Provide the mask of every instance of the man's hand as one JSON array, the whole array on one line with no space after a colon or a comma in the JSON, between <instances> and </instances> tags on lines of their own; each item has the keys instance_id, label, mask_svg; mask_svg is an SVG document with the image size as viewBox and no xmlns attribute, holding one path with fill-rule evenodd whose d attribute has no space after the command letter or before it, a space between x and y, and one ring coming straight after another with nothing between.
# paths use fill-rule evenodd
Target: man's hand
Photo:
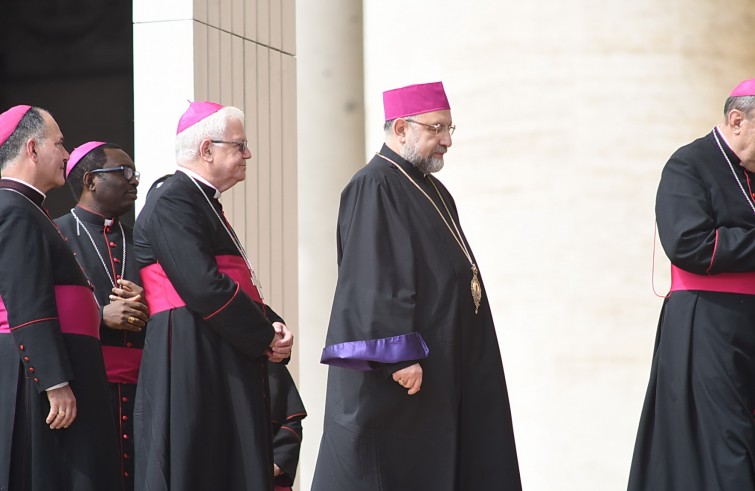
<instances>
[{"instance_id":1,"label":"man's hand","mask_svg":"<svg viewBox=\"0 0 755 491\"><path fill-rule=\"evenodd\" d=\"M46 392L50 403L50 411L45 421L52 430L68 428L76 418L77 412L76 399L69 384L66 386L50 390Z\"/></svg>"},{"instance_id":2,"label":"man's hand","mask_svg":"<svg viewBox=\"0 0 755 491\"><path fill-rule=\"evenodd\" d=\"M141 302L141 298L137 295L129 300L118 299L118 297L111 296L111 302L103 307L103 321L108 328L125 330L133 332L140 332L147 322L149 315L149 311L146 305Z\"/></svg>"},{"instance_id":3,"label":"man's hand","mask_svg":"<svg viewBox=\"0 0 755 491\"><path fill-rule=\"evenodd\" d=\"M266 355L269 361L278 363L290 357L294 339L293 335L289 329L283 324L279 322L274 322L273 326L275 330L275 335L266 352Z\"/></svg>"},{"instance_id":4,"label":"man's hand","mask_svg":"<svg viewBox=\"0 0 755 491\"><path fill-rule=\"evenodd\" d=\"M125 300L142 301L144 304L143 296L143 288L137 284L128 280L120 279L116 281L120 287L114 287L112 290L111 300L115 297ZM134 299L138 296L138 300Z\"/></svg>"},{"instance_id":5,"label":"man's hand","mask_svg":"<svg viewBox=\"0 0 755 491\"><path fill-rule=\"evenodd\" d=\"M408 395L413 395L420 391L423 377L423 370L419 363L415 363L415 364L397 371L393 373L392 378L400 385L405 388L408 388Z\"/></svg>"}]
</instances>

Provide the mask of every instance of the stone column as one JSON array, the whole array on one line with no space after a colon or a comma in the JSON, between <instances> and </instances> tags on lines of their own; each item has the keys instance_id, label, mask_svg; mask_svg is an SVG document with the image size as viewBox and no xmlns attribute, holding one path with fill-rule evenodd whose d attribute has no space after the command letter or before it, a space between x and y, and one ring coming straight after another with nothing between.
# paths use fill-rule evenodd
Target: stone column
<instances>
[{"instance_id":1,"label":"stone column","mask_svg":"<svg viewBox=\"0 0 755 491\"><path fill-rule=\"evenodd\" d=\"M364 129L362 22L362 2L350 0L297 1L298 135L299 265L299 312L300 324L297 343L301 369L299 381L300 392L308 410L298 479L301 490L310 489L322 428L327 368L318 362L324 344L337 272L335 235L337 214L340 192L356 169L365 164Z\"/></svg>"}]
</instances>

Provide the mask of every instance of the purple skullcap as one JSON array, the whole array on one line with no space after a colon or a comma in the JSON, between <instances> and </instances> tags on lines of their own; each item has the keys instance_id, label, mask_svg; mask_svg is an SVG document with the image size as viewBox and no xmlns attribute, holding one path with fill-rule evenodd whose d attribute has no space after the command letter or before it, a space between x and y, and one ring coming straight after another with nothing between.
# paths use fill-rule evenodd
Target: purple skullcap
<instances>
[{"instance_id":1,"label":"purple skullcap","mask_svg":"<svg viewBox=\"0 0 755 491\"><path fill-rule=\"evenodd\" d=\"M24 116L32 107L28 105L17 105L0 114L0 146L4 144L16 129L19 123Z\"/></svg>"},{"instance_id":2,"label":"purple skullcap","mask_svg":"<svg viewBox=\"0 0 755 491\"><path fill-rule=\"evenodd\" d=\"M442 82L434 82L432 83L412 85L404 87L386 91L383 94L384 109L386 121L408 116L441 110L449 110L450 106L444 90Z\"/></svg>"},{"instance_id":3,"label":"purple skullcap","mask_svg":"<svg viewBox=\"0 0 755 491\"><path fill-rule=\"evenodd\" d=\"M730 94L731 97L746 96L755 96L755 79L750 79L741 82L734 88Z\"/></svg>"},{"instance_id":4,"label":"purple skullcap","mask_svg":"<svg viewBox=\"0 0 755 491\"><path fill-rule=\"evenodd\" d=\"M190 106L180 118L177 129L177 135L191 126L211 115L223 108L224 106L211 102L204 101L206 102L190 102Z\"/></svg>"},{"instance_id":5,"label":"purple skullcap","mask_svg":"<svg viewBox=\"0 0 755 491\"><path fill-rule=\"evenodd\" d=\"M91 141L81 145L77 147L70 153L70 157L67 163L66 170L66 179L73 169L79 162L79 161L91 151L96 148L102 145L106 144L106 142L95 141Z\"/></svg>"}]
</instances>

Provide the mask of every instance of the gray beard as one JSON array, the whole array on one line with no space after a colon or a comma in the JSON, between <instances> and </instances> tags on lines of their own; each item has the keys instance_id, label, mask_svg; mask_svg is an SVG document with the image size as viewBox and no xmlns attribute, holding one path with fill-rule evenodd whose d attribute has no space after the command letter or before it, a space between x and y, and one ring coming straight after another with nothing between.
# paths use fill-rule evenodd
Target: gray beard
<instances>
[{"instance_id":1,"label":"gray beard","mask_svg":"<svg viewBox=\"0 0 755 491\"><path fill-rule=\"evenodd\" d=\"M444 159L432 157L426 158L422 157L418 153L417 145L411 142L408 144L403 146L400 150L400 155L403 159L412 164L421 172L426 175L438 172L444 167Z\"/></svg>"}]
</instances>

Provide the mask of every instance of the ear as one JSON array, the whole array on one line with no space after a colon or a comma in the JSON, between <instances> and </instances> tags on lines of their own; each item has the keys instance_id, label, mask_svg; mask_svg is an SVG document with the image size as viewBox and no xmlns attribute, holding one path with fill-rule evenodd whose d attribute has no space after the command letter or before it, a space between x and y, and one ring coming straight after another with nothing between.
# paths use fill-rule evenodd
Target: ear
<instances>
[{"instance_id":1,"label":"ear","mask_svg":"<svg viewBox=\"0 0 755 491\"><path fill-rule=\"evenodd\" d=\"M27 153L28 157L36 162L37 156L36 150L37 142L34 138L29 138L31 139L28 139L24 148L26 153Z\"/></svg>"},{"instance_id":2,"label":"ear","mask_svg":"<svg viewBox=\"0 0 755 491\"><path fill-rule=\"evenodd\" d=\"M209 139L205 139L200 142L199 149L199 154L202 160L209 162L213 161L212 148L212 144Z\"/></svg>"},{"instance_id":3,"label":"ear","mask_svg":"<svg viewBox=\"0 0 755 491\"><path fill-rule=\"evenodd\" d=\"M729 112L727 116L727 120L728 126L732 128L732 130L735 134L739 134L741 127L741 123L746 119L745 114L741 111L737 109L734 109Z\"/></svg>"},{"instance_id":4,"label":"ear","mask_svg":"<svg viewBox=\"0 0 755 491\"><path fill-rule=\"evenodd\" d=\"M393 133L396 138L398 138L401 143L405 143L407 136L407 132L409 124L402 118L398 118L394 121L393 128Z\"/></svg>"},{"instance_id":5,"label":"ear","mask_svg":"<svg viewBox=\"0 0 755 491\"><path fill-rule=\"evenodd\" d=\"M94 173L86 172L82 178L83 184L82 189L87 190L94 191L96 187L96 181Z\"/></svg>"}]
</instances>

